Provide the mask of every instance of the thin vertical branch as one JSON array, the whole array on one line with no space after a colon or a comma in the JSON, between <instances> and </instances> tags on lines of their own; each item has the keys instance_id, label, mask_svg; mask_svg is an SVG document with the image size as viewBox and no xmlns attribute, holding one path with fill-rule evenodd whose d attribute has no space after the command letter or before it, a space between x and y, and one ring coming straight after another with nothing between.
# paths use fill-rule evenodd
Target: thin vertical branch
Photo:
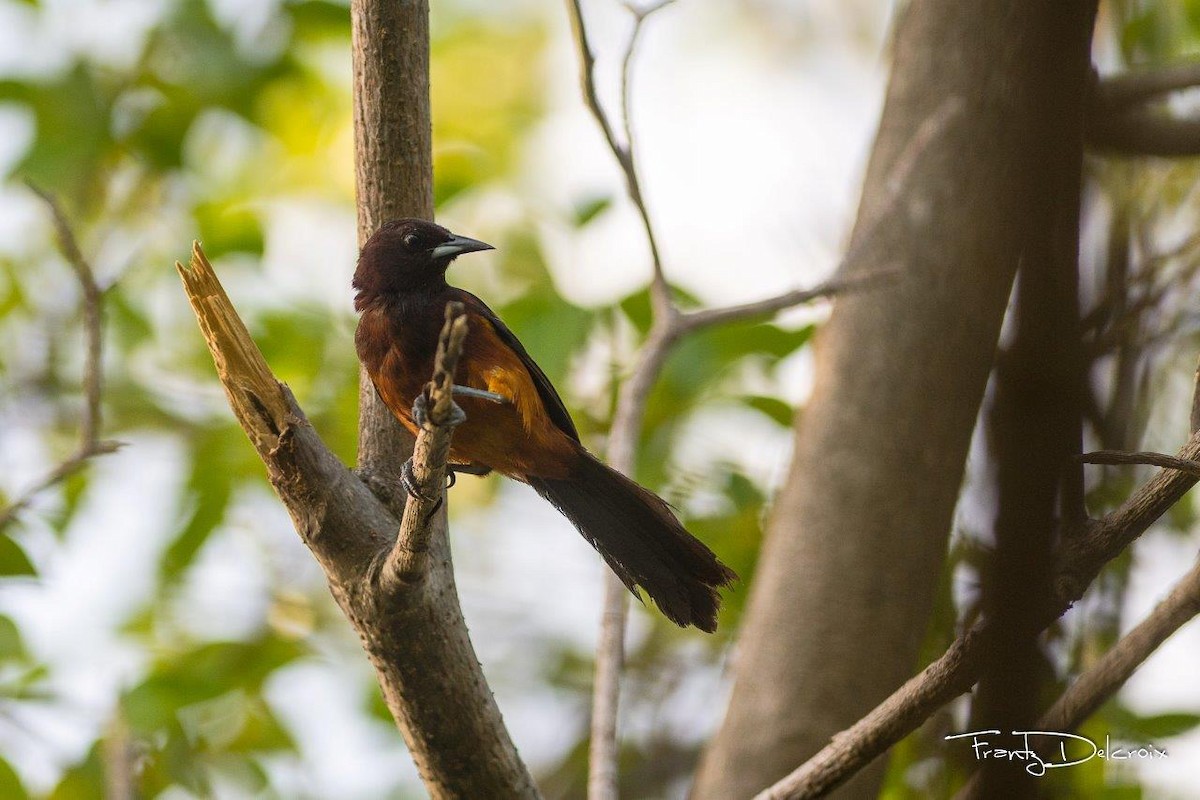
<instances>
[{"instance_id":1,"label":"thin vertical branch","mask_svg":"<svg viewBox=\"0 0 1200 800\"><path fill-rule=\"evenodd\" d=\"M641 219L652 260L651 297L653 319L651 329L628 378L621 384L608 443L608 463L628 476L635 471L638 445L648 396L672 348L683 335L713 325L759 317L873 282L882 275L876 273L828 282L812 289L792 291L761 301L736 306L683 313L673 301L652 219L646 205L636 164L636 141L631 120L632 66L645 21L674 0L664 0L641 9L626 3L635 21L621 60L621 103L625 141L619 141L614 126L599 100L595 78L595 57L578 0L566 0L578 56L583 97L625 179L627 192ZM616 800L618 793L618 757L617 730L620 676L624 655L624 636L627 614L627 592L613 573L606 573L604 602L597 648L590 735L588 797L592 800ZM912 144L912 160L962 104L955 101L938 115L936 124L925 125Z\"/></svg>"},{"instance_id":2,"label":"thin vertical branch","mask_svg":"<svg viewBox=\"0 0 1200 800\"><path fill-rule=\"evenodd\" d=\"M0 512L0 532L6 529L39 493L59 483L79 471L92 457L112 453L121 446L117 442L101 441L103 376L103 313L104 291L97 282L94 271L82 252L65 214L54 197L29 182L28 187L47 205L55 230L61 252L78 280L82 295L81 304L85 341L85 353L82 382L84 395L84 406L81 413L79 443L74 453L58 465Z\"/></svg>"},{"instance_id":3,"label":"thin vertical branch","mask_svg":"<svg viewBox=\"0 0 1200 800\"><path fill-rule=\"evenodd\" d=\"M653 264L651 295L654 320L651 334L631 378L621 386L608 446L608 463L628 476L635 472L636 452L648 393L677 334L672 330L679 313L672 301L653 225L644 201L634 158L634 142L630 117L631 66L642 25L650 14L668 4L662 3L642 12L634 11L634 27L622 60L622 101L626 142L619 142L610 119L600 103L595 80L595 57L588 36L579 0L568 0L568 10L579 57L584 98L625 178L628 195L637 209L643 225ZM624 637L628 603L625 587L613 573L605 572L605 592L595 667L589 758L588 797L592 800L615 800L618 796L618 766L619 749L617 733L621 669L624 659Z\"/></svg>"}]
</instances>

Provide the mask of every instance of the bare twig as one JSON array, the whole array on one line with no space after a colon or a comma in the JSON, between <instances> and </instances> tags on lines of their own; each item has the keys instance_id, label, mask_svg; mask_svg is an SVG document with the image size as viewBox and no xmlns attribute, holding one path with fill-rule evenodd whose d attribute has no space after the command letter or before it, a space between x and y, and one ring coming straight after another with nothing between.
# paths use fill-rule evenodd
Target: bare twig
<instances>
[{"instance_id":1,"label":"bare twig","mask_svg":"<svg viewBox=\"0 0 1200 800\"><path fill-rule=\"evenodd\" d=\"M767 299L732 306L704 309L682 313L678 326L683 334L698 329L728 323L768 317L780 311L821 299L827 299L851 291L862 289L899 276L898 270L877 270L872 272L847 275L831 279L808 289L795 289ZM842 274L839 269L835 274Z\"/></svg>"},{"instance_id":2,"label":"bare twig","mask_svg":"<svg viewBox=\"0 0 1200 800\"><path fill-rule=\"evenodd\" d=\"M651 255L654 273L651 292L657 316L670 316L674 310L653 225L644 200L634 154L635 145L630 117L630 67L644 22L651 14L668 6L671 2L660 2L641 11L630 8L634 15L634 28L626 47L622 62L622 102L626 140L623 144L618 140L613 126L599 101L595 79L595 57L588 39L579 0L569 0L568 7L581 65L581 76L584 98L625 178L628 194L642 221Z\"/></svg>"},{"instance_id":3,"label":"bare twig","mask_svg":"<svg viewBox=\"0 0 1200 800\"><path fill-rule=\"evenodd\" d=\"M651 14L669 5L669 0L640 11L630 7L634 15L634 27L622 58L622 105L626 142L622 145L598 97L595 78L595 58L588 37L579 0L568 0L568 9L580 61L582 90L585 100L625 178L627 191L642 221L653 264L651 295L654 320L652 332L632 377L622 386L610 434L608 460L614 468L628 475L634 471L637 444L647 395L677 334L671 328L679 313L672 300L654 229L641 189L635 158L631 116L631 66L644 22ZM606 572L604 599L594 681L589 760L588 797L592 800L616 800L618 793L618 755L617 732L620 674L624 656L624 634L628 603L625 587L614 574Z\"/></svg>"},{"instance_id":4,"label":"bare twig","mask_svg":"<svg viewBox=\"0 0 1200 800\"><path fill-rule=\"evenodd\" d=\"M1080 463L1111 465L1149 465L1178 470L1200 478L1200 462L1183 460L1169 455L1150 452L1132 452L1102 450L1082 454L1076 458Z\"/></svg>"},{"instance_id":5,"label":"bare twig","mask_svg":"<svg viewBox=\"0 0 1200 800\"><path fill-rule=\"evenodd\" d=\"M1200 613L1200 562L1185 575L1147 617L1114 645L1091 667L1081 674L1040 719L1039 729L1052 731L1070 731L1078 726L1120 689L1139 666L1176 631Z\"/></svg>"},{"instance_id":6,"label":"bare twig","mask_svg":"<svg viewBox=\"0 0 1200 800\"><path fill-rule=\"evenodd\" d=\"M425 391L426 420L416 440L412 460L412 473L417 491L407 499L397 539L385 565L383 575L384 587L394 591L426 577L432 528L428 523L430 517L442 503L447 464L452 433L464 416L452 399L453 377L468 330L467 318L462 303L452 302L446 305L444 326L439 339L433 376Z\"/></svg>"},{"instance_id":7,"label":"bare twig","mask_svg":"<svg viewBox=\"0 0 1200 800\"><path fill-rule=\"evenodd\" d=\"M1192 404L1189 422L1191 430L1194 432L1200 429L1200 361L1198 361L1195 376L1195 387L1193 393Z\"/></svg>"},{"instance_id":8,"label":"bare twig","mask_svg":"<svg viewBox=\"0 0 1200 800\"><path fill-rule=\"evenodd\" d=\"M119 707L108 726L101 745L106 800L134 800L138 797L137 784L137 752L127 723Z\"/></svg>"},{"instance_id":9,"label":"bare twig","mask_svg":"<svg viewBox=\"0 0 1200 800\"><path fill-rule=\"evenodd\" d=\"M74 273L81 287L84 330L86 339L83 384L85 400L80 423L80 440L77 450L0 512L0 531L5 530L37 495L81 470L92 457L113 453L121 444L110 441L101 441L103 374L103 313L104 291L97 283L93 269L82 253L65 214L54 197L31 183L27 183L30 189L46 203L53 222L61 251Z\"/></svg>"}]
</instances>

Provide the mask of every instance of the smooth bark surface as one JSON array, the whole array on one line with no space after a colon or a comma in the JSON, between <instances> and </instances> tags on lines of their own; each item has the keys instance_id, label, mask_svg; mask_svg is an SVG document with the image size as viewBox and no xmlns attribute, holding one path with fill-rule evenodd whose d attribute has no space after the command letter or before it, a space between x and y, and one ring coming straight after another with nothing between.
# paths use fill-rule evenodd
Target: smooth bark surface
<instances>
[{"instance_id":1,"label":"smooth bark surface","mask_svg":"<svg viewBox=\"0 0 1200 800\"><path fill-rule=\"evenodd\" d=\"M1028 160L1043 119L1056 117L1044 84L1075 79L1055 71L1044 44L1078 16L1078 3L921 0L908 5L898 24L892 78L866 180L853 244L871 234L853 271L899 265L899 279L882 290L843 298L820 335L815 389L799 423L792 469L776 504L754 583L734 668L735 683L727 717L705 756L694 792L702 800L747 798L784 776L875 706L912 674L931 608L973 430L1022 246L1030 191ZM920 155L897 202L887 202L890 182L908 141L949 97L965 108ZM851 783L846 794L873 796L879 771Z\"/></svg>"}]
</instances>

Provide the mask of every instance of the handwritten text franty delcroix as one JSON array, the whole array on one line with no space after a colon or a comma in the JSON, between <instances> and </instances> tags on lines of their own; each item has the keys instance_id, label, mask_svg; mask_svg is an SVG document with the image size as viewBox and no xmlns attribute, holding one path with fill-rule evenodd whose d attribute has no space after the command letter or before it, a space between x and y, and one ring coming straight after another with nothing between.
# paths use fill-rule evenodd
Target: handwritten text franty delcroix
<instances>
[{"instance_id":1,"label":"handwritten text franty delcroix","mask_svg":"<svg viewBox=\"0 0 1200 800\"><path fill-rule=\"evenodd\" d=\"M1165 748L1151 744L1128 746L1112 746L1109 735L1105 737L1103 748L1087 737L1073 733L1040 731L1011 731L1012 741L1005 740L999 729L966 732L944 736L945 741L968 739L975 759L981 761L988 760L1025 762L1024 770L1031 775L1041 777L1052 769L1076 766L1097 758L1116 761L1125 760L1149 760L1166 758L1168 754Z\"/></svg>"}]
</instances>

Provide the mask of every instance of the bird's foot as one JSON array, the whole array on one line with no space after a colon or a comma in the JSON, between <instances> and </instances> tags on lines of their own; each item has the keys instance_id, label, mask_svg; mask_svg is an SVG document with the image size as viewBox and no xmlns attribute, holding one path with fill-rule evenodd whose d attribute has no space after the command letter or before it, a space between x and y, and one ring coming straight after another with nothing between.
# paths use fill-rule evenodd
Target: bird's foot
<instances>
[{"instance_id":1,"label":"bird's foot","mask_svg":"<svg viewBox=\"0 0 1200 800\"><path fill-rule=\"evenodd\" d=\"M414 422L418 428L424 428L428 419L428 401L424 391L415 398L411 411L411 415ZM410 464L409 468L411 472Z\"/></svg>"},{"instance_id":2,"label":"bird's foot","mask_svg":"<svg viewBox=\"0 0 1200 800\"><path fill-rule=\"evenodd\" d=\"M501 394L485 390L455 384L451 387L453 395L483 399L502 405L507 404L511 404L511 399Z\"/></svg>"},{"instance_id":3,"label":"bird's foot","mask_svg":"<svg viewBox=\"0 0 1200 800\"><path fill-rule=\"evenodd\" d=\"M430 422L429 413L429 403L427 395L423 392L415 398L411 411L413 421L420 428L425 428L427 423ZM466 420L466 415L457 404L451 402L449 418L439 424L443 426L456 427Z\"/></svg>"},{"instance_id":4,"label":"bird's foot","mask_svg":"<svg viewBox=\"0 0 1200 800\"><path fill-rule=\"evenodd\" d=\"M415 499L437 503L434 509L435 512L442 502L441 492L436 495L430 495L422 492L413 472L413 459L409 458L401 467L401 483L409 496Z\"/></svg>"},{"instance_id":5,"label":"bird's foot","mask_svg":"<svg viewBox=\"0 0 1200 800\"><path fill-rule=\"evenodd\" d=\"M447 490L456 485L458 474L467 474L480 477L488 475L492 472L492 468L484 465L474 464L465 464L449 463L446 468L447 472Z\"/></svg>"},{"instance_id":6,"label":"bird's foot","mask_svg":"<svg viewBox=\"0 0 1200 800\"><path fill-rule=\"evenodd\" d=\"M401 482L409 496L415 499L435 503L425 517L423 522L428 523L443 505L444 501L444 495L440 490L436 496L432 496L422 493L413 473L413 461L410 457L403 465L401 469Z\"/></svg>"},{"instance_id":7,"label":"bird's foot","mask_svg":"<svg viewBox=\"0 0 1200 800\"><path fill-rule=\"evenodd\" d=\"M489 474L493 471L491 467L482 464L470 463L450 463L447 468L451 471L456 473L467 474L481 477Z\"/></svg>"}]
</instances>

